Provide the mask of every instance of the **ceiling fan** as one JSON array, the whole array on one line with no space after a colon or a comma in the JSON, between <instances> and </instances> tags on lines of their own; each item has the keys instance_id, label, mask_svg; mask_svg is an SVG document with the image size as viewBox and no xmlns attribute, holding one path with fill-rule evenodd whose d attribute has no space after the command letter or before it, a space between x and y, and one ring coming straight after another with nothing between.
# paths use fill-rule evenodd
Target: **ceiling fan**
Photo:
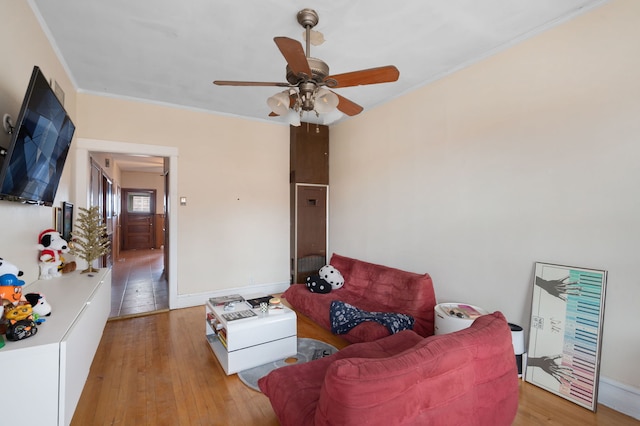
<instances>
[{"instance_id":1,"label":"ceiling fan","mask_svg":"<svg viewBox=\"0 0 640 426\"><path fill-rule=\"evenodd\" d=\"M329 67L323 60L309 56L310 51L311 29L317 25L319 18L316 11L307 8L298 12L297 21L306 30L306 54L301 43L296 40L286 37L275 37L274 41L287 62L286 73L286 82L259 82L214 80L214 84L224 86L269 86L284 87L288 89L270 97L267 101L272 111L269 115L274 116L286 115L295 112L299 119L305 111L314 111L317 115L330 112L336 109L347 115L351 116L361 113L363 107L328 89L335 89L354 86L392 82L397 81L399 77L399 71L395 66L391 65L333 75L329 75Z\"/></svg>"}]
</instances>

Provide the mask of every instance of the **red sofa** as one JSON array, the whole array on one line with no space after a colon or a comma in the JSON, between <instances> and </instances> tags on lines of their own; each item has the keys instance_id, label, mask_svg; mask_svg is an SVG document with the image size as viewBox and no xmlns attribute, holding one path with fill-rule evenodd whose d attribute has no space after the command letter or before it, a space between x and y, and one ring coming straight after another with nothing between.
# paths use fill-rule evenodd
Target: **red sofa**
<instances>
[{"instance_id":1,"label":"red sofa","mask_svg":"<svg viewBox=\"0 0 640 426\"><path fill-rule=\"evenodd\" d=\"M331 301L337 300L347 303L369 312L391 312L411 315L415 320L413 330L421 336L426 337L434 334L434 310L436 303L432 280L428 274L418 274L333 254L329 263L342 273L345 282L343 287L325 294L310 292L304 284L292 284L282 295L297 312L307 316L324 328L331 331L330 314ZM352 343L373 341L391 334L383 324L367 321L360 324L341 337Z\"/></svg>"},{"instance_id":2,"label":"red sofa","mask_svg":"<svg viewBox=\"0 0 640 426\"><path fill-rule=\"evenodd\" d=\"M259 387L269 399L282 426L317 425L423 425L508 426L514 420L518 405L518 378L510 328L500 311L477 318L469 328L453 333L424 338L412 331L406 330L372 342L353 344L328 357L305 363L282 367L273 371L258 381Z\"/></svg>"}]
</instances>

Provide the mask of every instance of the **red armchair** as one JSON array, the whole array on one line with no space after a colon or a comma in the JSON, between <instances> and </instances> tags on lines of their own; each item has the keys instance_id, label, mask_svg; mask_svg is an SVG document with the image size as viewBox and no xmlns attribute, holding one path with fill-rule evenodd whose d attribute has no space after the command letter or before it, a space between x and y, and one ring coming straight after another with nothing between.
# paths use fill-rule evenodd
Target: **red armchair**
<instances>
[{"instance_id":1,"label":"red armchair","mask_svg":"<svg viewBox=\"0 0 640 426\"><path fill-rule=\"evenodd\" d=\"M510 328L500 311L478 318L469 328L453 333L424 338L412 331L404 331L375 341L350 345L331 356L310 362L276 369L259 381L259 387L269 399L282 426L315 425L436 425L505 426L511 424L516 415L518 403L518 378Z\"/></svg>"}]
</instances>

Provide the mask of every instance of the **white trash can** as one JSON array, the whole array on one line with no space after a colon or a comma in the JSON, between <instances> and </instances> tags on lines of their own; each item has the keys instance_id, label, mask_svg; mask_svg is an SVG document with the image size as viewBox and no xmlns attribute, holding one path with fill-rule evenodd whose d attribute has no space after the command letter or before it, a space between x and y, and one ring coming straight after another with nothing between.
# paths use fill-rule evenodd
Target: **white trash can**
<instances>
[{"instance_id":1,"label":"white trash can","mask_svg":"<svg viewBox=\"0 0 640 426\"><path fill-rule=\"evenodd\" d=\"M436 335L449 333L461 330L469 327L478 316L488 314L488 312L482 308L473 305L462 303L442 303L435 306L435 325L434 327Z\"/></svg>"}]
</instances>

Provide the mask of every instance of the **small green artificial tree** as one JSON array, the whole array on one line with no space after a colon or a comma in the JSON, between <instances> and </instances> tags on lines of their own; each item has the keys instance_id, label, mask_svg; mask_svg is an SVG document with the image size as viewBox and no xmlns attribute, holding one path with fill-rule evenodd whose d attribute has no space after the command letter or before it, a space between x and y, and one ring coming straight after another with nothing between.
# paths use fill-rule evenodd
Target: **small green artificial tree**
<instances>
[{"instance_id":1,"label":"small green artificial tree","mask_svg":"<svg viewBox=\"0 0 640 426\"><path fill-rule=\"evenodd\" d=\"M110 252L110 242L106 234L106 227L102 221L102 217L98 206L92 206L87 209L80 207L76 224L75 230L71 232L72 238L72 246L71 253L77 255L88 263L88 268L82 271L82 273L96 272L97 270L92 266L93 261Z\"/></svg>"}]
</instances>

